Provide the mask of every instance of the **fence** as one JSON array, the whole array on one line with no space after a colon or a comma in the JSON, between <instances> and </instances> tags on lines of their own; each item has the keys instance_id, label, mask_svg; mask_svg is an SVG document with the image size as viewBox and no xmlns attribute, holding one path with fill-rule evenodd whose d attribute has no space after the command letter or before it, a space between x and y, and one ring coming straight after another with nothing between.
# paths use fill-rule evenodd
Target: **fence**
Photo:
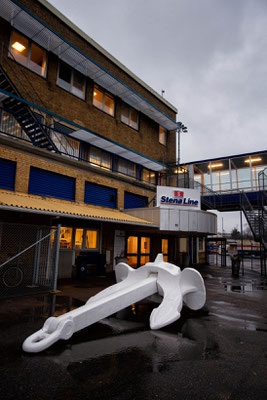
<instances>
[{"instance_id":1,"label":"fence","mask_svg":"<svg viewBox=\"0 0 267 400\"><path fill-rule=\"evenodd\" d=\"M56 290L58 259L58 249L60 226L53 228L45 226L11 223L0 223L0 298L4 298L19 295L23 295L54 290Z\"/></svg>"}]
</instances>

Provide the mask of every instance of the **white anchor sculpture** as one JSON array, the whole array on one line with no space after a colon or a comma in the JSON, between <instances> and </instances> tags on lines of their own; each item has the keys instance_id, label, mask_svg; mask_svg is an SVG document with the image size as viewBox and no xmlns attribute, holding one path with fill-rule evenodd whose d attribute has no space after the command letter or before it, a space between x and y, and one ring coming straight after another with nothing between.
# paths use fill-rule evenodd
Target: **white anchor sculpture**
<instances>
[{"instance_id":1,"label":"white anchor sculpture","mask_svg":"<svg viewBox=\"0 0 267 400\"><path fill-rule=\"evenodd\" d=\"M105 289L96 295L90 298L85 305L69 312L58 317L51 317L46 320L42 329L33 334L26 339L23 344L23 350L27 352L39 352L44 350L60 339L67 340L76 332L137 302L154 294L160 294L163 298L161 304L152 311L150 318L150 329L159 329L179 319L183 301L190 309L197 310L204 306L206 299L206 292L203 279L199 272L191 268L186 268L181 272L180 268L171 263L163 262L163 254L158 254L155 261L147 263L139 269L134 269L124 263L119 263L115 269L117 283Z\"/></svg>"}]
</instances>

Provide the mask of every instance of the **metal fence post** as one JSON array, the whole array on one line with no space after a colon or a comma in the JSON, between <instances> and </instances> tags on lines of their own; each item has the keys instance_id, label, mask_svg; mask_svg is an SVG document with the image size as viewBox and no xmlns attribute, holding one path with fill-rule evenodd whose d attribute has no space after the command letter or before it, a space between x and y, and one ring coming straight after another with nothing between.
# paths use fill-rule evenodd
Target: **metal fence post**
<instances>
[{"instance_id":1,"label":"metal fence post","mask_svg":"<svg viewBox=\"0 0 267 400\"><path fill-rule=\"evenodd\" d=\"M39 277L39 272L40 254L41 246L40 241L42 237L42 229L41 229L37 231L37 243L35 251L34 263L33 276L32 281L32 285L34 285L38 283Z\"/></svg>"},{"instance_id":2,"label":"metal fence post","mask_svg":"<svg viewBox=\"0 0 267 400\"><path fill-rule=\"evenodd\" d=\"M60 234L61 226L62 225L58 224L56 230L54 242L54 253L55 251L54 258L54 271L53 278L52 291L55 292L56 292L57 288L58 268L59 257L60 239Z\"/></svg>"}]
</instances>

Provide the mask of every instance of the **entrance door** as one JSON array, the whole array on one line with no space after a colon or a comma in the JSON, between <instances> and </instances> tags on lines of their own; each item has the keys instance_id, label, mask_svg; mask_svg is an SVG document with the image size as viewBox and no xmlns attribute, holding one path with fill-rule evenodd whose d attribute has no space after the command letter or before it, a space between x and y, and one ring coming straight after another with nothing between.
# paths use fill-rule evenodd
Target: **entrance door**
<instances>
[{"instance_id":1,"label":"entrance door","mask_svg":"<svg viewBox=\"0 0 267 400\"><path fill-rule=\"evenodd\" d=\"M127 264L134 268L137 268L145 264L150 261L150 237L140 236L128 236L127 241Z\"/></svg>"}]
</instances>

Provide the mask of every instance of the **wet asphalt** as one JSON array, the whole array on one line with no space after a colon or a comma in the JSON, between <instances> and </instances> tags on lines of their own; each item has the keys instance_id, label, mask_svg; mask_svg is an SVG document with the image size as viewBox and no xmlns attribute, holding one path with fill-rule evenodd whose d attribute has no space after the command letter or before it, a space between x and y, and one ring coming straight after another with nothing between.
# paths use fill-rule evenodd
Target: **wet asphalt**
<instances>
[{"instance_id":1,"label":"wet asphalt","mask_svg":"<svg viewBox=\"0 0 267 400\"><path fill-rule=\"evenodd\" d=\"M58 315L84 304L86 299L111 283L111 279L101 278L94 282L66 284L59 286L60 292L56 295L46 294L1 300L0 307L1 334L0 339L0 398L5 400L14 399L91 399L180 399L207 399L216 400L267 399L267 278L263 278L258 272L246 267L243 276L233 279L230 267L205 266L200 269L205 281L207 292L207 302L202 310L192 311L183 307L181 319L161 330L151 331L148 324L151 311L156 305L147 300L126 309L75 334L67 341L60 341L41 353L31 354L23 352L21 347L25 338L42 327L45 319L51 315Z\"/></svg>"}]
</instances>

